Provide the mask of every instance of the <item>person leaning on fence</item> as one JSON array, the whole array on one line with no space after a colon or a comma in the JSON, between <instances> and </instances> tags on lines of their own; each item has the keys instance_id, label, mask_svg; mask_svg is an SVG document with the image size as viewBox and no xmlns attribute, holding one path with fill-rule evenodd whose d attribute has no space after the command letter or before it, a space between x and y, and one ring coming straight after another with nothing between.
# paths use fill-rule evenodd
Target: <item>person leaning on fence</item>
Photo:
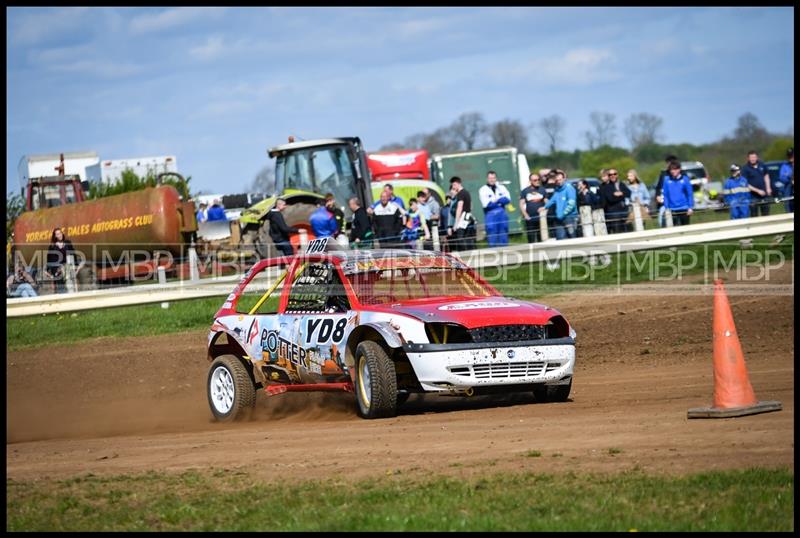
<instances>
[{"instance_id":1,"label":"person leaning on fence","mask_svg":"<svg viewBox=\"0 0 800 538\"><path fill-rule=\"evenodd\" d=\"M630 198L630 191L626 185L618 181L618 172L614 169L609 169L607 173L606 180L599 186L599 193L603 204L608 233L622 233L627 231L627 226L626 222L628 214L628 207L626 203L626 198Z\"/></svg>"},{"instance_id":2,"label":"person leaning on fence","mask_svg":"<svg viewBox=\"0 0 800 538\"><path fill-rule=\"evenodd\" d=\"M555 211L554 224L556 239L561 240L567 238L572 238L576 237L577 216L577 199L576 192L573 186L566 182L565 174L561 171L558 171L555 179L557 187L552 197L539 210L540 214L544 215L551 206L555 206Z\"/></svg>"},{"instance_id":3,"label":"person leaning on fence","mask_svg":"<svg viewBox=\"0 0 800 538\"><path fill-rule=\"evenodd\" d=\"M688 225L693 211L694 199L691 182L688 176L682 172L680 163L674 160L668 167L669 176L665 181L663 187L664 207L671 212L672 218L673 226L684 225Z\"/></svg>"},{"instance_id":4,"label":"person leaning on fence","mask_svg":"<svg viewBox=\"0 0 800 538\"><path fill-rule=\"evenodd\" d=\"M451 214L453 218L448 227L448 239L452 250L471 250L475 248L475 237L476 233L475 224L475 220L472 214L471 197L469 193L463 186L461 178L457 176L453 176L450 180L451 190L453 193L453 199L452 203L453 207Z\"/></svg>"},{"instance_id":5,"label":"person leaning on fence","mask_svg":"<svg viewBox=\"0 0 800 538\"><path fill-rule=\"evenodd\" d=\"M665 157L665 168L660 172L654 188L658 214L658 219L659 227L664 227L665 225L664 216L666 209L663 202L663 185L665 180L669 175L668 168L670 163L674 161L678 161L678 158L674 155L670 154Z\"/></svg>"},{"instance_id":6,"label":"person leaning on fence","mask_svg":"<svg viewBox=\"0 0 800 538\"><path fill-rule=\"evenodd\" d=\"M316 201L317 209L310 215L309 220L312 230L316 238L334 237L337 232L337 226L334 214L327 208L324 198Z\"/></svg>"},{"instance_id":7,"label":"person leaning on fence","mask_svg":"<svg viewBox=\"0 0 800 538\"><path fill-rule=\"evenodd\" d=\"M268 213L266 218L269 222L269 234L276 248L282 252L284 256L290 256L294 254L294 249L290 242L290 233L296 233L300 230L295 227L291 227L287 225L281 212L286 208L287 204L283 198L278 198L274 206Z\"/></svg>"},{"instance_id":8,"label":"person leaning on fence","mask_svg":"<svg viewBox=\"0 0 800 538\"><path fill-rule=\"evenodd\" d=\"M374 235L369 217L365 208L362 207L358 197L352 197L348 202L350 208L352 212L352 220L349 239L355 248L371 248L372 246Z\"/></svg>"},{"instance_id":9,"label":"person leaning on fence","mask_svg":"<svg viewBox=\"0 0 800 538\"><path fill-rule=\"evenodd\" d=\"M403 247L400 236L403 229L403 220L404 212L397 203L391 200L391 193L387 190L382 190L378 204L373 209L373 221L375 236L378 240L381 248Z\"/></svg>"},{"instance_id":10,"label":"person leaning on fence","mask_svg":"<svg viewBox=\"0 0 800 538\"><path fill-rule=\"evenodd\" d=\"M57 227L53 231L51 235L51 241L47 252L45 274L53 283L55 293L66 293L66 274L67 256L71 254L74 255L75 251L71 241L67 239L62 229ZM81 263L75 272L79 271L83 264Z\"/></svg>"},{"instance_id":11,"label":"person leaning on fence","mask_svg":"<svg viewBox=\"0 0 800 538\"><path fill-rule=\"evenodd\" d=\"M416 198L409 198L409 209L406 218L405 226L400 236L409 248L416 248L416 242L421 236L428 242L430 239L430 232L427 224L427 220L424 215L420 210L419 204Z\"/></svg>"},{"instance_id":12,"label":"person leaning on fence","mask_svg":"<svg viewBox=\"0 0 800 538\"><path fill-rule=\"evenodd\" d=\"M325 206L328 210L328 211L334 215L334 219L336 223L337 230L334 234L335 237L344 232L344 225L345 217L343 212L340 208L336 206L335 198L334 194L329 192L325 196Z\"/></svg>"},{"instance_id":13,"label":"person leaning on fence","mask_svg":"<svg viewBox=\"0 0 800 538\"><path fill-rule=\"evenodd\" d=\"M794 183L793 160L793 147L787 150L787 161L782 164L779 170L779 178L783 185L783 189L780 194L785 198L790 198L785 201L785 209L787 213L793 212L793 189Z\"/></svg>"},{"instance_id":14,"label":"person leaning on fence","mask_svg":"<svg viewBox=\"0 0 800 538\"><path fill-rule=\"evenodd\" d=\"M196 213L196 219L198 224L208 221L207 212L207 204L203 202L199 203L199 208Z\"/></svg>"},{"instance_id":15,"label":"person leaning on fence","mask_svg":"<svg viewBox=\"0 0 800 538\"><path fill-rule=\"evenodd\" d=\"M540 237L539 225L540 221L539 209L544 206L545 190L541 183L541 177L538 173L534 172L529 175L529 186L521 191L519 205L525 226L529 243L539 242Z\"/></svg>"},{"instance_id":16,"label":"person leaning on fence","mask_svg":"<svg viewBox=\"0 0 800 538\"><path fill-rule=\"evenodd\" d=\"M15 271L7 278L7 297L37 297L36 289L37 285L34 279L28 271L19 263L15 266Z\"/></svg>"},{"instance_id":17,"label":"person leaning on fence","mask_svg":"<svg viewBox=\"0 0 800 538\"><path fill-rule=\"evenodd\" d=\"M732 164L730 168L731 175L726 180L723 187L723 195L724 203L730 207L730 215L731 219L748 218L750 214L751 192L751 188L745 178L741 176L739 166Z\"/></svg>"},{"instance_id":18,"label":"person leaning on fence","mask_svg":"<svg viewBox=\"0 0 800 538\"><path fill-rule=\"evenodd\" d=\"M747 161L741 170L741 173L752 187L751 192L751 216L757 216L760 214L763 216L769 215L772 196L771 181L765 165L759 159L756 151L752 150L748 152Z\"/></svg>"},{"instance_id":19,"label":"person leaning on fence","mask_svg":"<svg viewBox=\"0 0 800 538\"><path fill-rule=\"evenodd\" d=\"M627 177L628 187L631 193L630 198L631 208L638 206L640 210L640 215L642 219L649 219L649 214L650 194L646 185L643 184L635 169L630 169L627 173ZM635 221L635 216L632 210L628 219L629 223Z\"/></svg>"}]
</instances>

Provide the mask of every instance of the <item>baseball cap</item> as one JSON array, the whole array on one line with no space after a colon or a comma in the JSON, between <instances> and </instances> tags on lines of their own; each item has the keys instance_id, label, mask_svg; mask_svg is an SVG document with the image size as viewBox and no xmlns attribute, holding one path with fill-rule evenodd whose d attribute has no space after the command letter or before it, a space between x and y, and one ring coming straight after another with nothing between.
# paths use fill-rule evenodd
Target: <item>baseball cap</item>
<instances>
[{"instance_id":1,"label":"baseball cap","mask_svg":"<svg viewBox=\"0 0 800 538\"><path fill-rule=\"evenodd\" d=\"M740 169L740 167L739 166L735 164L731 164L730 169L730 171L739 171Z\"/></svg>"}]
</instances>

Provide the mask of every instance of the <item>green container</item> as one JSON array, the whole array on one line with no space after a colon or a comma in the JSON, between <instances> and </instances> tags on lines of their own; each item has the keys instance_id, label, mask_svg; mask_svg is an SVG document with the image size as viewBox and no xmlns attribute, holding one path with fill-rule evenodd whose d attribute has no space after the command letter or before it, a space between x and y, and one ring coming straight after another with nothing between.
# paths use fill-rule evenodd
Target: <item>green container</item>
<instances>
[{"instance_id":1,"label":"green container","mask_svg":"<svg viewBox=\"0 0 800 538\"><path fill-rule=\"evenodd\" d=\"M478 150L457 153L433 155L431 165L433 179L446 193L450 188L450 178L454 176L460 177L463 185L471 195L473 214L478 224L477 239L485 238L484 216L479 197L479 189L486 184L487 173L491 170L496 172L499 183L507 188L511 196L511 203L506 206L509 219L509 234L519 233L524 229L518 203L522 185L527 185L529 172L526 157L513 147L505 147L496 149Z\"/></svg>"}]
</instances>

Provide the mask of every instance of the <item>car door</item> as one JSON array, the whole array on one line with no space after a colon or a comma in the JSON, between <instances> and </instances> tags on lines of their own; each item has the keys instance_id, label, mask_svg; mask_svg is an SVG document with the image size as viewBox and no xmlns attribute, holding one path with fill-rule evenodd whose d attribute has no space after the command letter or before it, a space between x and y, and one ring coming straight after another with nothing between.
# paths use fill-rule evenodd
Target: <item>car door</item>
<instances>
[{"instance_id":1,"label":"car door","mask_svg":"<svg viewBox=\"0 0 800 538\"><path fill-rule=\"evenodd\" d=\"M303 382L332 382L349 379L344 372L344 347L346 338L353 326L356 314L352 309L338 270L330 261L308 261L298 267L292 276L285 308L280 315L278 340L279 356L286 356L297 369Z\"/></svg>"}]
</instances>

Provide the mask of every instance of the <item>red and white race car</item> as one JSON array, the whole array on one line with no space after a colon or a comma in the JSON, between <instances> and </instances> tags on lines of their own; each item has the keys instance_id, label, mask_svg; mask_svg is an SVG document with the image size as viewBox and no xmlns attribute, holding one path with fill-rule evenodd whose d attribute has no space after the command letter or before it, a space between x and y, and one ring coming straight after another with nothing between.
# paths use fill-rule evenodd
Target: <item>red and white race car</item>
<instances>
[{"instance_id":1,"label":"red and white race car","mask_svg":"<svg viewBox=\"0 0 800 538\"><path fill-rule=\"evenodd\" d=\"M323 240L314 240L305 252L294 257L263 260L254 265L243 277L216 314L208 339L208 400L213 416L222 421L234 420L243 410L254 406L257 387L272 395L288 391L344 390L355 392L358 413L364 418L391 417L411 393L449 393L468 396L479 393L533 391L538 401L566 401L570 392L575 359L575 333L561 313L540 304L504 297L455 256L438 252L406 250L334 250Z\"/></svg>"}]
</instances>

